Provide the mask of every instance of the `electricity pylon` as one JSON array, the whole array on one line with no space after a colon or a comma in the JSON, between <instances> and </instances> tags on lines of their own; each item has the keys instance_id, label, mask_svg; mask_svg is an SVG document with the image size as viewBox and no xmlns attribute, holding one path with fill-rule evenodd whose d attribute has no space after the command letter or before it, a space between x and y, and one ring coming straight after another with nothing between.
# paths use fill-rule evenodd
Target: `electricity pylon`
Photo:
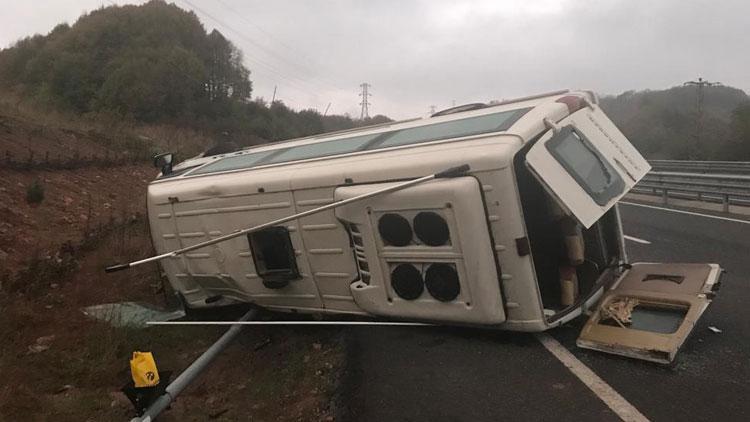
<instances>
[{"instance_id":1,"label":"electricity pylon","mask_svg":"<svg viewBox=\"0 0 750 422\"><path fill-rule=\"evenodd\" d=\"M358 95L362 97L362 101L360 102L361 108L361 114L360 119L363 120L369 118L369 113L368 106L372 104L369 102L369 98L371 95L368 91L371 85L367 83L363 83L359 85L362 88L362 92Z\"/></svg>"},{"instance_id":2,"label":"electricity pylon","mask_svg":"<svg viewBox=\"0 0 750 422\"><path fill-rule=\"evenodd\" d=\"M703 115L704 87L722 86L721 82L712 82L706 81L699 77L697 81L689 81L684 83L683 86L697 86L696 109L696 126L694 138L694 143L688 151L688 158L692 160L699 158L702 158L700 153L701 143L701 138L703 127Z\"/></svg>"}]
</instances>

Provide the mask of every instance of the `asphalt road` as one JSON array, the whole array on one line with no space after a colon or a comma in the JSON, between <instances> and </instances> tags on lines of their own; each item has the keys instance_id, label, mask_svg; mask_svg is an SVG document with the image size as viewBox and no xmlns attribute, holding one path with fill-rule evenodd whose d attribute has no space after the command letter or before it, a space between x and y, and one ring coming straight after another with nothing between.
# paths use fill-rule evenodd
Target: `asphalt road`
<instances>
[{"instance_id":1,"label":"asphalt road","mask_svg":"<svg viewBox=\"0 0 750 422\"><path fill-rule=\"evenodd\" d=\"M466 421L528 420L583 421L619 420L616 414L531 335L457 328L359 327L348 330L348 362L340 402L341 419L355 421ZM703 317L671 368L579 349L574 344L584 319L549 332L563 345L644 415L652 421L750 420L750 270L750 225L627 205L621 207L625 234L652 242L648 244L627 241L631 262L717 262L727 270L720 293ZM707 326L719 327L723 333L712 333Z\"/></svg>"}]
</instances>

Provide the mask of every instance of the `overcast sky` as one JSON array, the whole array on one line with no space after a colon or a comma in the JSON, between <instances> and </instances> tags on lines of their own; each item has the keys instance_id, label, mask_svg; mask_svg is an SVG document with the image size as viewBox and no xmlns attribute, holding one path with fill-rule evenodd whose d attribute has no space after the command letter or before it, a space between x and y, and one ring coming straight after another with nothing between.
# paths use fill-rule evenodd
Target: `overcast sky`
<instances>
[{"instance_id":1,"label":"overcast sky","mask_svg":"<svg viewBox=\"0 0 750 422\"><path fill-rule=\"evenodd\" d=\"M456 104L509 98L564 88L587 88L602 93L619 93L628 89L663 89L701 76L746 90L750 87L750 1L639 0L515 1L488 0L468 1L432 0L396 1L175 0L177 6L195 11L209 31L216 27L242 50L254 84L253 94L270 100L277 85L277 97L293 108L315 108L323 112L330 102L330 113L359 115L359 83L371 83L370 113L402 118L426 114L432 104L440 109ZM111 0L0 0L0 46L5 47L22 37L36 33L46 33L63 20L72 24L81 13L112 4L143 3L138 1Z\"/></svg>"}]
</instances>

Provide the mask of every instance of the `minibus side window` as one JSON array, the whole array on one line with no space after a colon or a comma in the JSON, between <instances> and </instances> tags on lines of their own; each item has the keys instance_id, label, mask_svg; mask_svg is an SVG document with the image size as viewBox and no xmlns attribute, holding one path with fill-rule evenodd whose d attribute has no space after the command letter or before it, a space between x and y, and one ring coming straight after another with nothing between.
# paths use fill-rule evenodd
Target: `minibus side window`
<instances>
[{"instance_id":1,"label":"minibus side window","mask_svg":"<svg viewBox=\"0 0 750 422\"><path fill-rule=\"evenodd\" d=\"M255 165L261 160L274 153L278 153L278 150L271 150L254 153L234 155L222 158L207 164L190 173L192 175L211 173L251 167Z\"/></svg>"},{"instance_id":2,"label":"minibus side window","mask_svg":"<svg viewBox=\"0 0 750 422\"><path fill-rule=\"evenodd\" d=\"M265 165L321 157L354 152L360 149L377 137L382 135L382 133L377 133L334 141L323 142L296 146L288 148L277 154L268 157L256 164Z\"/></svg>"},{"instance_id":3,"label":"minibus side window","mask_svg":"<svg viewBox=\"0 0 750 422\"><path fill-rule=\"evenodd\" d=\"M505 131L532 108L523 108L444 122L345 138L300 145L254 153L240 153L228 156L206 164L188 174L195 175L250 168L260 166L350 153L367 150L375 150L389 147L422 143L445 139L463 137Z\"/></svg>"},{"instance_id":4,"label":"minibus side window","mask_svg":"<svg viewBox=\"0 0 750 422\"><path fill-rule=\"evenodd\" d=\"M604 206L623 191L625 184L621 177L608 162L592 145L585 137L571 126L564 127L546 143L546 147L550 153L594 200L599 205Z\"/></svg>"}]
</instances>

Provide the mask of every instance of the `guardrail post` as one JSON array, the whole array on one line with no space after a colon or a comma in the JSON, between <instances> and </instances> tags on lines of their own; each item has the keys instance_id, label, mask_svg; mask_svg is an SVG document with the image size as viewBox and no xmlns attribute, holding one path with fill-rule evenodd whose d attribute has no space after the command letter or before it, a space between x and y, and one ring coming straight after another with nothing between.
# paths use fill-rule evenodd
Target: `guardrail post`
<instances>
[{"instance_id":1,"label":"guardrail post","mask_svg":"<svg viewBox=\"0 0 750 422\"><path fill-rule=\"evenodd\" d=\"M643 193L657 197L661 196L660 201L664 206L669 205L669 199L670 191L677 192L678 198L684 197L691 200L720 203L724 212L731 213L731 205L739 205L744 206L750 204L750 174L732 174L710 173L705 174L681 172L664 172L652 171L636 185L635 193ZM750 161L747 166L750 171Z\"/></svg>"}]
</instances>

